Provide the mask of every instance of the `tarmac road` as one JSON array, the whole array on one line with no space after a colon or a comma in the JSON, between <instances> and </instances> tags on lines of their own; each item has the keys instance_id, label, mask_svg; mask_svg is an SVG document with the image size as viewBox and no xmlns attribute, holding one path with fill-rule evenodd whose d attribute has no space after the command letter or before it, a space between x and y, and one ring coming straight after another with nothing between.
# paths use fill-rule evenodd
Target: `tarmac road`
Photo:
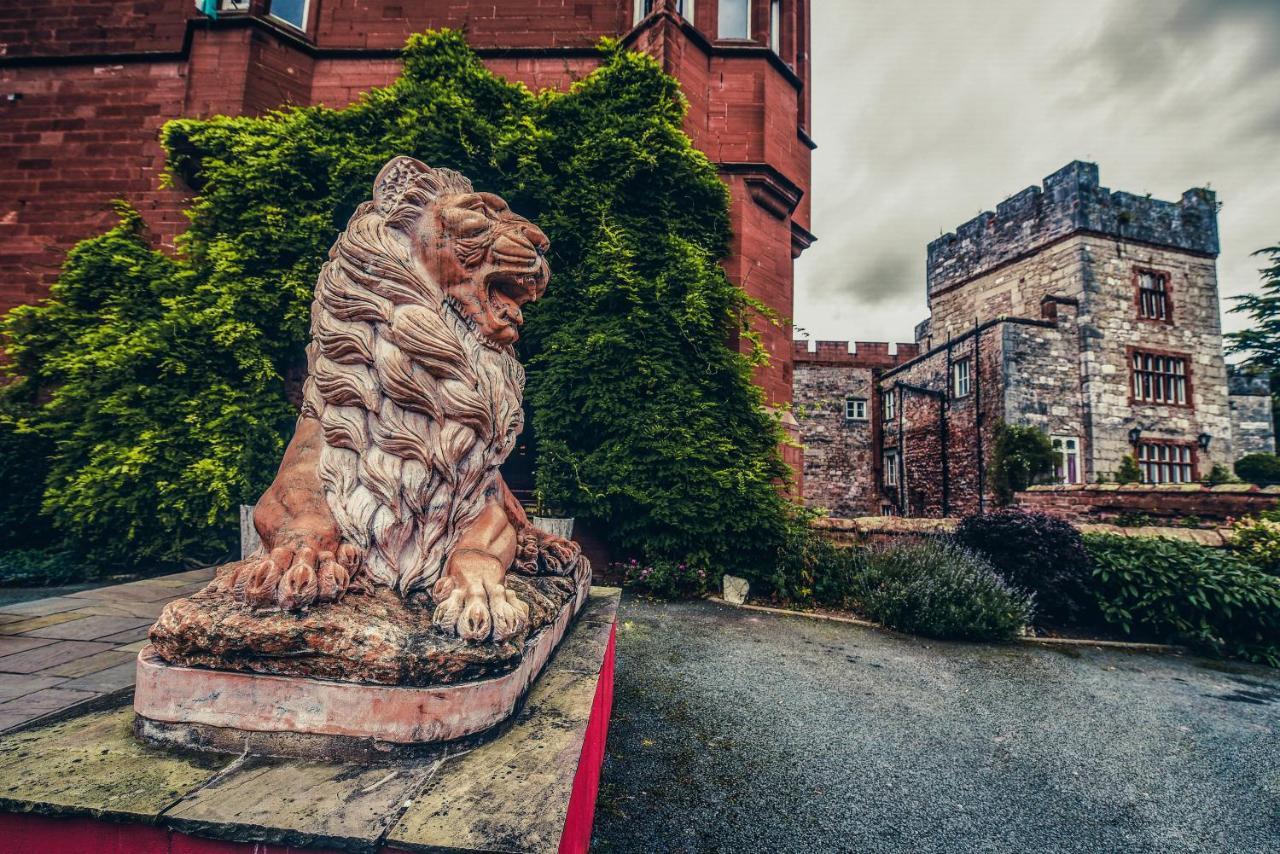
<instances>
[{"instance_id":1,"label":"tarmac road","mask_svg":"<svg viewBox=\"0 0 1280 854\"><path fill-rule=\"evenodd\" d=\"M594 851L859 852L1057 851L1068 852L1280 852L1280 673L1266 668L1166 655L937 642L839 623L744 611L709 602L650 603L627 596L619 613L615 702L593 842Z\"/></svg>"}]
</instances>

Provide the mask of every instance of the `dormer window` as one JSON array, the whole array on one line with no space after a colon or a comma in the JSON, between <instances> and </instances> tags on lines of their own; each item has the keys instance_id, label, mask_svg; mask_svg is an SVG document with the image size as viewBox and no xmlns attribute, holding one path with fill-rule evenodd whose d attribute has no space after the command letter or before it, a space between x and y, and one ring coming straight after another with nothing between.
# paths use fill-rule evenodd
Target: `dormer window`
<instances>
[{"instance_id":1,"label":"dormer window","mask_svg":"<svg viewBox=\"0 0 1280 854\"><path fill-rule=\"evenodd\" d=\"M1159 271L1139 269L1136 274L1137 282L1137 293L1136 298L1138 318L1167 323L1172 323L1172 308L1168 274Z\"/></svg>"}]
</instances>

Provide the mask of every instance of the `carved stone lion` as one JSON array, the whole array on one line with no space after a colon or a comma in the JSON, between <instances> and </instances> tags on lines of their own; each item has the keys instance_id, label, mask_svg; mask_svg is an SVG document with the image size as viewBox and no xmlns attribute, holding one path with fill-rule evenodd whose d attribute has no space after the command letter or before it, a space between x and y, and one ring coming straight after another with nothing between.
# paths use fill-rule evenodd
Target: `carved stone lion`
<instances>
[{"instance_id":1,"label":"carved stone lion","mask_svg":"<svg viewBox=\"0 0 1280 854\"><path fill-rule=\"evenodd\" d=\"M277 475L257 506L253 520L264 545L260 555L219 576L213 587L259 608L302 609L381 585L404 596L431 590L435 626L469 640L505 640L525 628L529 608L505 586L506 572L567 574L584 570L578 545L535 529L497 471L521 433L524 372L512 349L523 320L521 307L543 295L549 278L546 235L495 195L476 191L465 176L398 156L377 174L372 200L361 204L332 248L316 284L302 413Z\"/></svg>"}]
</instances>

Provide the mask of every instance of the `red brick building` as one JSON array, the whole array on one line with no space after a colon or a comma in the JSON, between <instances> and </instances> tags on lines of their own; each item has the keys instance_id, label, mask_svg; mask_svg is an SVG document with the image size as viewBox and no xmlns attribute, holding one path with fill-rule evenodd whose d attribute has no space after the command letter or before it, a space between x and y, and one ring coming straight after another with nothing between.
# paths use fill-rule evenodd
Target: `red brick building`
<instances>
[{"instance_id":1,"label":"red brick building","mask_svg":"<svg viewBox=\"0 0 1280 854\"><path fill-rule=\"evenodd\" d=\"M690 107L685 130L715 164L732 192L733 253L724 263L730 276L784 317L792 316L793 260L810 242L809 31L809 0L417 0L68 0L8 0L0 6L0 311L45 296L70 245L111 225L111 200L125 197L140 210L163 244L170 245L184 223L182 193L159 187L164 158L157 136L164 121L181 116L257 114L286 105L346 105L368 88L387 84L399 73L398 50L413 32L447 27L461 29L492 70L535 88L565 88L597 65L596 42L607 35L654 56L681 82ZM791 329L771 328L763 332L774 363L758 377L771 403L789 403L792 396Z\"/></svg>"}]
</instances>

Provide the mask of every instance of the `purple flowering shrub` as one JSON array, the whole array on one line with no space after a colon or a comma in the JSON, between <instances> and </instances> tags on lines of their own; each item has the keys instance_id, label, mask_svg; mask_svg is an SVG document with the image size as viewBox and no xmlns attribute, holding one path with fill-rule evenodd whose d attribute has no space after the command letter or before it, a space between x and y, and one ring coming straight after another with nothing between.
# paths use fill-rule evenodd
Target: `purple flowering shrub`
<instances>
[{"instance_id":1,"label":"purple flowering shrub","mask_svg":"<svg viewBox=\"0 0 1280 854\"><path fill-rule=\"evenodd\" d=\"M673 599L703 596L708 590L709 578L706 570L688 563L663 560L648 562L632 559L628 561L611 564L611 569L624 577L624 585L636 592L659 599Z\"/></svg>"}]
</instances>

